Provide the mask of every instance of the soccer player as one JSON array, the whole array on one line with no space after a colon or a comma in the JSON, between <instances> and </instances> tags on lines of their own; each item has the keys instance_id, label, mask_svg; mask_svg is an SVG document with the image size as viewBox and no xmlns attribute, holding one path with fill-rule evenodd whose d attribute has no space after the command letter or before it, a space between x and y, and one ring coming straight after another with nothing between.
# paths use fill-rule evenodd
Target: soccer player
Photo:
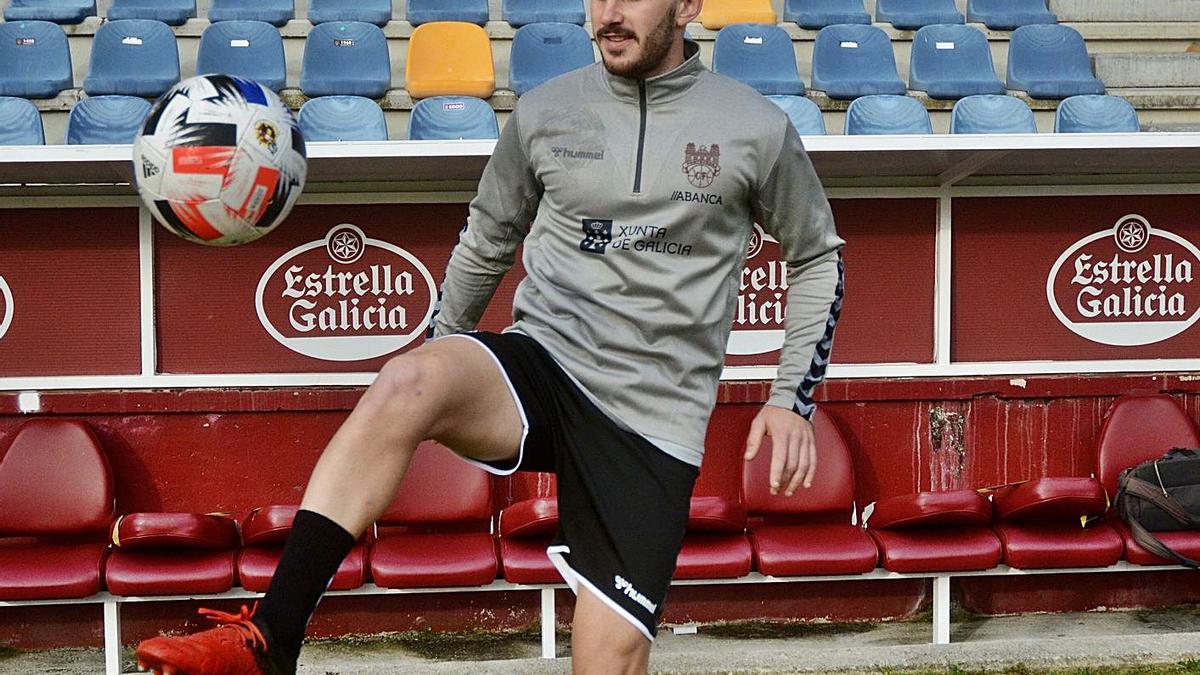
<instances>
[{"instance_id":1,"label":"soccer player","mask_svg":"<svg viewBox=\"0 0 1200 675\"><path fill-rule=\"evenodd\" d=\"M418 444L432 438L498 475L520 470L556 471L561 529L547 553L577 595L572 634L573 668L578 673L643 673L679 552L755 220L780 243L788 272L786 332L776 381L749 431L745 457L753 458L765 437L771 437L771 491L788 495L811 483L816 461L812 435L813 388L823 379L842 298L841 248L827 200L795 130L783 112L751 89L707 70L683 30L700 12L702 0L590 0L592 23L602 62L557 78L523 96L497 143L446 271L430 342L388 362L327 446L315 468L273 581L256 610L221 616L222 626L190 636L153 638L138 645L141 666L189 675L294 672L307 622L337 568L358 537L389 505ZM513 325L502 334L472 332L521 243L526 276L513 300Z\"/></svg>"}]
</instances>

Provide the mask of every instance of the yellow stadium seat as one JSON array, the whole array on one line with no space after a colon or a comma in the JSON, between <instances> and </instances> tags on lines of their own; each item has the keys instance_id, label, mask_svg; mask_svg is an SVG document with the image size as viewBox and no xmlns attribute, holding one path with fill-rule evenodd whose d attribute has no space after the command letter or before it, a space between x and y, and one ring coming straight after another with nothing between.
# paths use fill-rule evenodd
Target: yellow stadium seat
<instances>
[{"instance_id":1,"label":"yellow stadium seat","mask_svg":"<svg viewBox=\"0 0 1200 675\"><path fill-rule=\"evenodd\" d=\"M713 30L717 30L731 24L742 23L759 23L776 24L778 20L769 0L706 0L700 15L699 20L704 27Z\"/></svg>"},{"instance_id":2,"label":"yellow stadium seat","mask_svg":"<svg viewBox=\"0 0 1200 675\"><path fill-rule=\"evenodd\" d=\"M488 99L495 91L495 78L490 41L482 26L463 22L433 22L420 25L413 32L408 44L406 71L406 87L411 96L418 99L434 96L471 96Z\"/></svg>"}]
</instances>

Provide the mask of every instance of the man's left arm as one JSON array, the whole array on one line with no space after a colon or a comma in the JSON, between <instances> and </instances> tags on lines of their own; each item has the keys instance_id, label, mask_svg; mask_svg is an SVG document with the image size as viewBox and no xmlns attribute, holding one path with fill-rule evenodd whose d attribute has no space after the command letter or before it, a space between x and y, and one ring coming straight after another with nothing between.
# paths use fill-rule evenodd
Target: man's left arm
<instances>
[{"instance_id":1,"label":"man's left arm","mask_svg":"<svg viewBox=\"0 0 1200 675\"><path fill-rule=\"evenodd\" d=\"M814 389L823 381L829 361L834 330L841 311L843 291L842 239L838 238L825 192L795 130L788 123L778 158L755 196L755 208L759 212L764 230L779 241L787 270L788 285L785 337L778 371L767 403L753 421L747 441L746 460L752 460L765 436L772 438L771 492L791 495L800 484L810 487L815 472L816 458L810 419L815 410Z\"/></svg>"}]
</instances>

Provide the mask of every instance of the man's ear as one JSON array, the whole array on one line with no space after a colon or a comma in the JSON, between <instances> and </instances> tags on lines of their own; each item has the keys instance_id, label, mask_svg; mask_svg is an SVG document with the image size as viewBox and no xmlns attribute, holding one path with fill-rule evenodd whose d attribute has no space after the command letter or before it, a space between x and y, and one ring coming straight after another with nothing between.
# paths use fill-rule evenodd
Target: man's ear
<instances>
[{"instance_id":1,"label":"man's ear","mask_svg":"<svg viewBox=\"0 0 1200 675\"><path fill-rule=\"evenodd\" d=\"M676 22L678 27L684 28L690 23L696 21L701 11L704 0L679 0Z\"/></svg>"}]
</instances>

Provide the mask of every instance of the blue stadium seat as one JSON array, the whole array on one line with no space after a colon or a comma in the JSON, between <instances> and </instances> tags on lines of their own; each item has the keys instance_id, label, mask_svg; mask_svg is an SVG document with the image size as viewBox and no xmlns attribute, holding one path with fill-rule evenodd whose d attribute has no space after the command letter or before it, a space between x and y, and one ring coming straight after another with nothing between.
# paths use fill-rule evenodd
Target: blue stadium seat
<instances>
[{"instance_id":1,"label":"blue stadium seat","mask_svg":"<svg viewBox=\"0 0 1200 675\"><path fill-rule=\"evenodd\" d=\"M19 21L0 24L0 96L16 96L26 98L54 98L60 91L73 87L73 71L67 37L61 26L46 21Z\"/></svg>"},{"instance_id":2,"label":"blue stadium seat","mask_svg":"<svg viewBox=\"0 0 1200 675\"><path fill-rule=\"evenodd\" d=\"M1060 99L1083 94L1104 94L1105 84L1093 76L1085 43L1081 35L1069 26L1055 25L1024 25L1012 33L1008 56L1007 85L1009 89L1024 91L1034 98Z\"/></svg>"},{"instance_id":3,"label":"blue stadium seat","mask_svg":"<svg viewBox=\"0 0 1200 675\"><path fill-rule=\"evenodd\" d=\"M40 115L35 105L26 99L13 97L0 97L0 146L25 145L44 145L44 133Z\"/></svg>"},{"instance_id":4,"label":"blue stadium seat","mask_svg":"<svg viewBox=\"0 0 1200 675\"><path fill-rule=\"evenodd\" d=\"M960 99L954 106L949 130L953 134L1037 133L1037 127L1033 112L1025 102L1017 98L1003 95L985 95L970 96Z\"/></svg>"},{"instance_id":5,"label":"blue stadium seat","mask_svg":"<svg viewBox=\"0 0 1200 675\"><path fill-rule=\"evenodd\" d=\"M279 31L269 23L258 21L224 21L211 24L203 32L197 54L196 65L196 74L223 73L257 81L277 93L285 86L286 74L286 64L283 43Z\"/></svg>"},{"instance_id":6,"label":"blue stadium seat","mask_svg":"<svg viewBox=\"0 0 1200 675\"><path fill-rule=\"evenodd\" d=\"M1046 0L968 0L967 9L967 20L971 22L979 22L994 30L1012 30L1024 25L1057 23L1057 16L1046 8Z\"/></svg>"},{"instance_id":7,"label":"blue stadium seat","mask_svg":"<svg viewBox=\"0 0 1200 675\"><path fill-rule=\"evenodd\" d=\"M443 140L476 139L489 140L498 138L499 132L497 120L494 110L485 100L472 97L438 96L423 99L415 104L411 112L409 126L409 140Z\"/></svg>"},{"instance_id":8,"label":"blue stadium seat","mask_svg":"<svg viewBox=\"0 0 1200 675\"><path fill-rule=\"evenodd\" d=\"M574 23L582 26L586 20L583 0L503 0L502 7L502 18L516 28L533 23L552 22L561 23Z\"/></svg>"},{"instance_id":9,"label":"blue stadium seat","mask_svg":"<svg viewBox=\"0 0 1200 675\"><path fill-rule=\"evenodd\" d=\"M330 22L314 26L309 33L303 59L300 86L307 96L344 95L363 96L375 99L381 98L391 85L391 69L387 41L382 30L378 26L363 22Z\"/></svg>"},{"instance_id":10,"label":"blue stadium seat","mask_svg":"<svg viewBox=\"0 0 1200 675\"><path fill-rule=\"evenodd\" d=\"M363 22L382 27L392 18L392 0L311 0L309 4L308 18L311 23L318 24L329 22Z\"/></svg>"},{"instance_id":11,"label":"blue stadium seat","mask_svg":"<svg viewBox=\"0 0 1200 675\"><path fill-rule=\"evenodd\" d=\"M786 0L784 7L784 20L794 22L801 27L808 29L819 29L830 25L845 24L871 24L871 17L864 9L863 0Z\"/></svg>"},{"instance_id":12,"label":"blue stadium seat","mask_svg":"<svg viewBox=\"0 0 1200 675\"><path fill-rule=\"evenodd\" d=\"M516 31L512 41L510 56L510 85L519 97L529 90L558 75L592 64L594 57L591 37L581 26L571 23L534 23L522 27Z\"/></svg>"},{"instance_id":13,"label":"blue stadium seat","mask_svg":"<svg viewBox=\"0 0 1200 675\"><path fill-rule=\"evenodd\" d=\"M298 118L299 127L306 141L387 141L388 133L384 112L376 102L368 98L356 96L329 96L309 100L301 107Z\"/></svg>"},{"instance_id":14,"label":"blue stadium seat","mask_svg":"<svg viewBox=\"0 0 1200 675\"><path fill-rule=\"evenodd\" d=\"M728 76L752 87L760 93L766 95L802 95L805 91L805 84L799 77L793 44L790 36L780 26L765 24L743 24L728 25L720 30L715 41L713 60L713 71Z\"/></svg>"},{"instance_id":15,"label":"blue stadium seat","mask_svg":"<svg viewBox=\"0 0 1200 675\"><path fill-rule=\"evenodd\" d=\"M182 25L190 18L197 17L196 0L113 0L105 15L109 21L120 20L139 19L159 21L174 26Z\"/></svg>"},{"instance_id":16,"label":"blue stadium seat","mask_svg":"<svg viewBox=\"0 0 1200 675\"><path fill-rule=\"evenodd\" d=\"M145 99L132 96L108 95L83 99L74 105L68 117L66 139L67 144L74 145L109 144L131 144L135 138L151 109L151 104Z\"/></svg>"},{"instance_id":17,"label":"blue stadium seat","mask_svg":"<svg viewBox=\"0 0 1200 675\"><path fill-rule=\"evenodd\" d=\"M125 95L147 97L157 97L180 80L179 56L174 32L163 22L152 20L119 20L106 22L97 30L93 39L89 74L84 82L84 91L90 95Z\"/></svg>"},{"instance_id":18,"label":"blue stadium seat","mask_svg":"<svg viewBox=\"0 0 1200 675\"><path fill-rule=\"evenodd\" d=\"M996 75L988 42L983 33L974 27L962 25L931 25L919 29L913 39L910 62L909 87L914 90L925 91L934 99L954 99L977 94L1004 94L1005 88Z\"/></svg>"},{"instance_id":19,"label":"blue stadium seat","mask_svg":"<svg viewBox=\"0 0 1200 675\"><path fill-rule=\"evenodd\" d=\"M876 21L890 23L897 29L915 30L927 25L940 24L964 24L964 16L959 13L954 0L876 0Z\"/></svg>"},{"instance_id":20,"label":"blue stadium seat","mask_svg":"<svg viewBox=\"0 0 1200 675\"><path fill-rule=\"evenodd\" d=\"M5 10L4 15L6 21L26 21L35 20L48 21L61 24L76 24L80 23L89 16L96 16L97 9L95 0L13 0Z\"/></svg>"},{"instance_id":21,"label":"blue stadium seat","mask_svg":"<svg viewBox=\"0 0 1200 675\"><path fill-rule=\"evenodd\" d=\"M907 87L897 74L897 67L890 39L882 29L868 25L835 25L821 29L815 41L812 64L812 89L823 91L834 99L852 99L861 96L879 94L905 95Z\"/></svg>"},{"instance_id":22,"label":"blue stadium seat","mask_svg":"<svg viewBox=\"0 0 1200 675\"><path fill-rule=\"evenodd\" d=\"M845 135L920 134L932 134L931 120L925 107L916 99L904 96L881 95L859 97L851 103L846 113L845 126Z\"/></svg>"},{"instance_id":23,"label":"blue stadium seat","mask_svg":"<svg viewBox=\"0 0 1200 675\"><path fill-rule=\"evenodd\" d=\"M827 133L823 114L819 107L813 101L801 96L783 96L773 95L766 98L782 109L787 115L793 126L800 135L823 135Z\"/></svg>"},{"instance_id":24,"label":"blue stadium seat","mask_svg":"<svg viewBox=\"0 0 1200 675\"><path fill-rule=\"evenodd\" d=\"M414 26L439 21L456 21L485 26L489 18L489 9L488 0L408 0L406 7L406 20Z\"/></svg>"},{"instance_id":25,"label":"blue stadium seat","mask_svg":"<svg viewBox=\"0 0 1200 675\"><path fill-rule=\"evenodd\" d=\"M1140 124L1137 112L1128 101L1120 97L1103 95L1080 95L1067 98L1059 103L1055 120L1055 133L1124 133L1140 131Z\"/></svg>"},{"instance_id":26,"label":"blue stadium seat","mask_svg":"<svg viewBox=\"0 0 1200 675\"><path fill-rule=\"evenodd\" d=\"M277 26L282 26L295 17L295 11L294 0L213 0L207 16L211 22L234 21L262 21Z\"/></svg>"}]
</instances>

